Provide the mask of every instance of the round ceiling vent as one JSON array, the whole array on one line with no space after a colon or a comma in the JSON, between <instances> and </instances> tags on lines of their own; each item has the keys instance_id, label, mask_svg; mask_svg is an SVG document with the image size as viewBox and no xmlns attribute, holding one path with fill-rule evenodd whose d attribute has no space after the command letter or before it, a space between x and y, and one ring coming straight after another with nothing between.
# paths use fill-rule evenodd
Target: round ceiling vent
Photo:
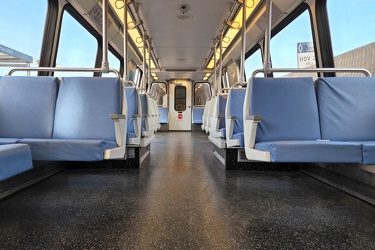
<instances>
[{"instance_id":1,"label":"round ceiling vent","mask_svg":"<svg viewBox=\"0 0 375 250\"><path fill-rule=\"evenodd\" d=\"M180 14L175 17L179 20L185 21L190 19L193 17L189 14L188 13L189 9L190 9L188 5L184 4L180 5L179 8Z\"/></svg>"}]
</instances>

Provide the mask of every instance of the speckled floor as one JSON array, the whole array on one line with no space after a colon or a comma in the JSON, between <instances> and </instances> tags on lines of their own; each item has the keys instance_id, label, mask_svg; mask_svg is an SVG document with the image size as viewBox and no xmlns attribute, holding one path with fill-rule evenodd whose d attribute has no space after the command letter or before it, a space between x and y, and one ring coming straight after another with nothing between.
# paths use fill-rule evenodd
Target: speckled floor
<instances>
[{"instance_id":1,"label":"speckled floor","mask_svg":"<svg viewBox=\"0 0 375 250\"><path fill-rule=\"evenodd\" d=\"M139 170L103 169L68 169L12 196L0 201L0 249L375 249L375 211L374 207L318 181L298 172L270 172L224 171L212 157L212 147L205 134L199 133L159 133L153 145L149 165Z\"/></svg>"}]
</instances>

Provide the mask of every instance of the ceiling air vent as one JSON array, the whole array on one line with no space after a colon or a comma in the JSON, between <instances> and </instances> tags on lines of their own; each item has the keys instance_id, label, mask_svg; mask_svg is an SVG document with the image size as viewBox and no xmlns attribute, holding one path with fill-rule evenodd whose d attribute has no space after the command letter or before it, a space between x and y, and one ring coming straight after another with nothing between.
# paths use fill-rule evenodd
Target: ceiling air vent
<instances>
[{"instance_id":1,"label":"ceiling air vent","mask_svg":"<svg viewBox=\"0 0 375 250\"><path fill-rule=\"evenodd\" d=\"M194 72L198 71L194 68L189 68L191 69L187 68L178 68L172 69L174 68L169 68L164 70L167 72Z\"/></svg>"}]
</instances>

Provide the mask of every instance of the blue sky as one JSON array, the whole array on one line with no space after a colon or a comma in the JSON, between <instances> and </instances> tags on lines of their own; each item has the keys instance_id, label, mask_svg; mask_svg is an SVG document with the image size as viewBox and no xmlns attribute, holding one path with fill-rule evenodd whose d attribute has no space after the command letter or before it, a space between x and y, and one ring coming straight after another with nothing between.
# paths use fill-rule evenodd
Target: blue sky
<instances>
[{"instance_id":1,"label":"blue sky","mask_svg":"<svg viewBox=\"0 0 375 250\"><path fill-rule=\"evenodd\" d=\"M2 2L2 6L0 9L0 44L4 45L31 56L38 61L41 48L40 47L44 29L44 23L47 5L47 0L8 0ZM372 42L375 40L375 0L327 0L330 20L330 25L332 29L332 37L334 54L337 55ZM306 13L299 18L286 30L279 34L277 39L274 39L271 43L271 54L274 61L274 66L283 67L297 67L297 61L296 46L297 42L307 42L312 41L312 37L309 25L309 15ZM90 36L83 35L78 25L73 27L69 32L61 35L66 41L60 50L58 57L58 63L65 67L73 66L92 67L92 55L91 51L96 51L96 42L88 41ZM253 69L262 67L262 63L258 61L261 55L257 54L255 60L246 61L247 77ZM9 69L0 67L0 75L5 75ZM66 17L67 25L74 24L74 21ZM71 61L71 54L77 59ZM73 48L73 44L79 45ZM79 38L75 34L80 34Z\"/></svg>"}]
</instances>

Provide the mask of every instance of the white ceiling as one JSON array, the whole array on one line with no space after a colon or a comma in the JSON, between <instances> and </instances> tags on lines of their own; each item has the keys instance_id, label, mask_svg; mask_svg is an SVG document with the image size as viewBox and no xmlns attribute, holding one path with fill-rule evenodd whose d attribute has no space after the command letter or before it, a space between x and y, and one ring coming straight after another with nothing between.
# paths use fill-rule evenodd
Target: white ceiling
<instances>
[{"instance_id":1,"label":"white ceiling","mask_svg":"<svg viewBox=\"0 0 375 250\"><path fill-rule=\"evenodd\" d=\"M167 69L196 69L204 66L205 61L209 54L213 45L213 40L218 34L220 29L231 8L233 1L229 0L138 0L139 6L139 12L149 36L152 40L152 44L157 57L160 58L159 63L163 71L158 74L159 78L188 78L201 80L205 73L183 72L170 73L164 71ZM180 14L180 6L184 4L188 6L188 10L186 14L190 17L188 20L180 20L176 18Z\"/></svg>"}]
</instances>

